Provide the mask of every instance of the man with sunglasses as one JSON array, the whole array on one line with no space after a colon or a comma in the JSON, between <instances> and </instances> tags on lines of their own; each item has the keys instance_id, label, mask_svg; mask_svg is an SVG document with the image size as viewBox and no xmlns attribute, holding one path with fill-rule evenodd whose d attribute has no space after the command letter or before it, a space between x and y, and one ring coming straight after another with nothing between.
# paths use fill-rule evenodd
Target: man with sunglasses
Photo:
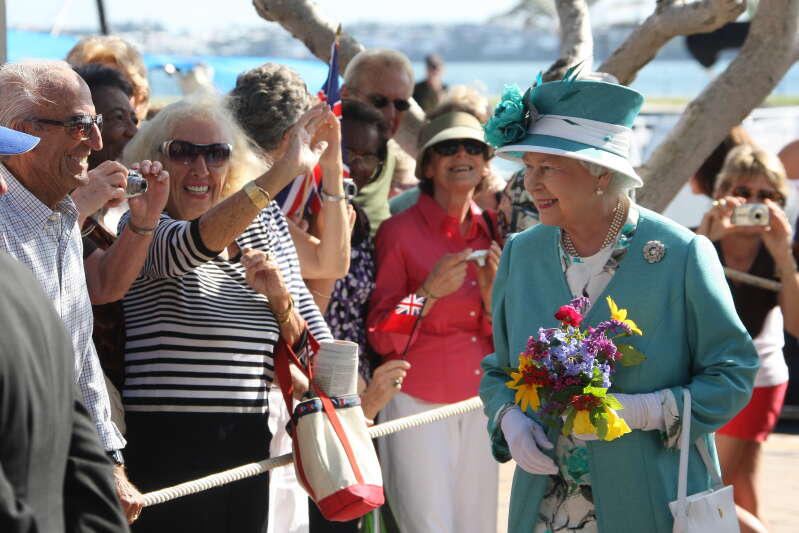
<instances>
[{"instance_id":1,"label":"man with sunglasses","mask_svg":"<svg viewBox=\"0 0 799 533\"><path fill-rule=\"evenodd\" d=\"M344 73L344 83L341 88L342 99L356 100L370 104L380 110L388 126L389 137L394 137L398 130L403 116L409 108L414 85L413 71L409 60L399 51L375 48L362 51L351 60ZM371 183L359 191L356 199L368 216L373 237L382 222L391 216L388 200L396 165L397 155L401 148L391 139L388 144L388 155L380 173Z\"/></svg>"},{"instance_id":2,"label":"man with sunglasses","mask_svg":"<svg viewBox=\"0 0 799 533\"><path fill-rule=\"evenodd\" d=\"M0 247L32 270L71 335L78 383L84 402L92 418L104 449L118 466L115 470L116 487L128 519L134 521L142 507L142 497L128 481L123 466L122 450L126 442L116 425L112 422L110 405L103 375L91 336L93 324L92 313L83 266L80 230L77 224L79 213L68 193L87 182L88 159L91 152L102 148L100 130L103 120L96 112L86 83L66 63L53 61L8 63L0 68L0 124L42 138L38 146L29 152L10 157L0 165L0 175L8 185L8 192L0 198Z\"/></svg>"},{"instance_id":3,"label":"man with sunglasses","mask_svg":"<svg viewBox=\"0 0 799 533\"><path fill-rule=\"evenodd\" d=\"M77 395L74 379L73 353L69 337L60 319L28 268L0 250L0 295L4 303L2 322L5 328L0 339L0 387L3 391L3 400L0 404L0 434L4 443L0 448L0 486L11 489L0 491L0 530L5 531L43 531L52 532L73 531L82 523L103 524L102 531L128 531L116 499L111 468L99 443L93 423ZM32 150L40 140L36 137L0 126L0 160ZM0 176L0 196L7 191L5 181Z\"/></svg>"}]
</instances>

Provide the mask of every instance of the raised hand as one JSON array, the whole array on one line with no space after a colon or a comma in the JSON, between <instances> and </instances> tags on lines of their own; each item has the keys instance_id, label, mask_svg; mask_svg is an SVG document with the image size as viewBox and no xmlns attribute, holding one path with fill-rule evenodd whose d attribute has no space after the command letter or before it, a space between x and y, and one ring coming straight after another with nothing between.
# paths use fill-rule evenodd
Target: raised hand
<instances>
[{"instance_id":1,"label":"raised hand","mask_svg":"<svg viewBox=\"0 0 799 533\"><path fill-rule=\"evenodd\" d=\"M95 213L104 207L115 207L124 201L127 173L127 168L118 162L109 160L102 163L88 172L89 180L87 184L77 188L70 195L77 207L83 219Z\"/></svg>"},{"instance_id":2,"label":"raised hand","mask_svg":"<svg viewBox=\"0 0 799 533\"><path fill-rule=\"evenodd\" d=\"M240 261L246 270L245 279L252 289L268 298L273 309L282 310L288 307L290 294L283 280L279 265L267 252L244 247Z\"/></svg>"},{"instance_id":3,"label":"raised hand","mask_svg":"<svg viewBox=\"0 0 799 533\"><path fill-rule=\"evenodd\" d=\"M328 119L332 114L326 103L321 102L311 108L302 115L295 125L290 128L287 133L287 146L283 158L276 162L276 166L280 166L288 178L284 176L287 184L297 175L310 173L319 162L322 155L328 147L328 142L324 140L315 141L316 132Z\"/></svg>"},{"instance_id":4,"label":"raised hand","mask_svg":"<svg viewBox=\"0 0 799 533\"><path fill-rule=\"evenodd\" d=\"M146 180L148 185L147 190L144 194L128 199L132 223L141 228L152 228L156 226L160 216L167 202L169 194L169 173L163 169L161 162L144 160L138 163L134 163L131 168L139 171Z\"/></svg>"}]
</instances>

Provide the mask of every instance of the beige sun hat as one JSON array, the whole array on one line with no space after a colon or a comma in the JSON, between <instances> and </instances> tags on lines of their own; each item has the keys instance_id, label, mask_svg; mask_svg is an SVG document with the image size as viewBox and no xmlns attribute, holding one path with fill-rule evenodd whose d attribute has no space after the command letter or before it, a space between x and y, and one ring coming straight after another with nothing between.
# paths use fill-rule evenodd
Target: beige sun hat
<instances>
[{"instance_id":1,"label":"beige sun hat","mask_svg":"<svg viewBox=\"0 0 799 533\"><path fill-rule=\"evenodd\" d=\"M419 135L415 174L419 179L423 179L423 160L427 149L441 142L454 139L473 139L487 145L482 125L474 115L465 112L455 111L440 116L423 125Z\"/></svg>"}]
</instances>

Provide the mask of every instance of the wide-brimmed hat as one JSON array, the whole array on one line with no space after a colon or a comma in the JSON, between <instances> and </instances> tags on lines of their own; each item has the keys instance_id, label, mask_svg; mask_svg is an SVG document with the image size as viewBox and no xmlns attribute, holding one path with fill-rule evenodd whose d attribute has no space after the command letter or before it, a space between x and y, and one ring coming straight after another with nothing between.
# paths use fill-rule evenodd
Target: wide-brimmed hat
<instances>
[{"instance_id":1,"label":"wide-brimmed hat","mask_svg":"<svg viewBox=\"0 0 799 533\"><path fill-rule=\"evenodd\" d=\"M643 96L633 89L613 83L574 79L567 76L563 81L541 83L537 82L523 96L517 85L506 87L492 118L485 126L486 139L497 148L497 155L506 159L521 161L525 152L553 154L598 164L611 170L626 178L623 188L640 187L644 183L630 163L629 157L633 140L631 127L643 103Z\"/></svg>"},{"instance_id":2,"label":"wide-brimmed hat","mask_svg":"<svg viewBox=\"0 0 799 533\"><path fill-rule=\"evenodd\" d=\"M15 130L0 126L0 156L9 155L15 155L27 152L34 148L40 140L38 137L33 136Z\"/></svg>"},{"instance_id":3,"label":"wide-brimmed hat","mask_svg":"<svg viewBox=\"0 0 799 533\"><path fill-rule=\"evenodd\" d=\"M444 141L455 139L474 139L489 146L485 139L482 123L473 115L467 112L455 111L437 117L424 125L419 134L417 146L418 147L415 173L418 179L423 179L423 161L426 150L434 145Z\"/></svg>"}]
</instances>

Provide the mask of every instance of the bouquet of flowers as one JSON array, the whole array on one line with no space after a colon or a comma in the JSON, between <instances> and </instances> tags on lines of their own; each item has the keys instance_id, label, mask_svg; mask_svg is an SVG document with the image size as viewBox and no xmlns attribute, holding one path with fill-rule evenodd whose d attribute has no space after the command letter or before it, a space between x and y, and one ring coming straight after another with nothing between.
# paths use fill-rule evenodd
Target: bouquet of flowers
<instances>
[{"instance_id":1,"label":"bouquet of flowers","mask_svg":"<svg viewBox=\"0 0 799 533\"><path fill-rule=\"evenodd\" d=\"M633 366L645 361L645 356L629 345L615 342L617 338L643 334L636 324L628 318L626 309L619 309L612 297L607 296L611 318L594 328L580 329L583 314L590 305L588 298L578 298L561 307L554 316L562 323L559 328L539 328L537 335L528 339L526 350L520 354L519 367L508 369L511 379L506 386L516 391L515 400L524 412L529 407L537 411L541 421L555 427L563 421L562 434L594 434L607 442L632 431L616 411L624 409L618 400L607 392L617 365Z\"/></svg>"}]
</instances>

